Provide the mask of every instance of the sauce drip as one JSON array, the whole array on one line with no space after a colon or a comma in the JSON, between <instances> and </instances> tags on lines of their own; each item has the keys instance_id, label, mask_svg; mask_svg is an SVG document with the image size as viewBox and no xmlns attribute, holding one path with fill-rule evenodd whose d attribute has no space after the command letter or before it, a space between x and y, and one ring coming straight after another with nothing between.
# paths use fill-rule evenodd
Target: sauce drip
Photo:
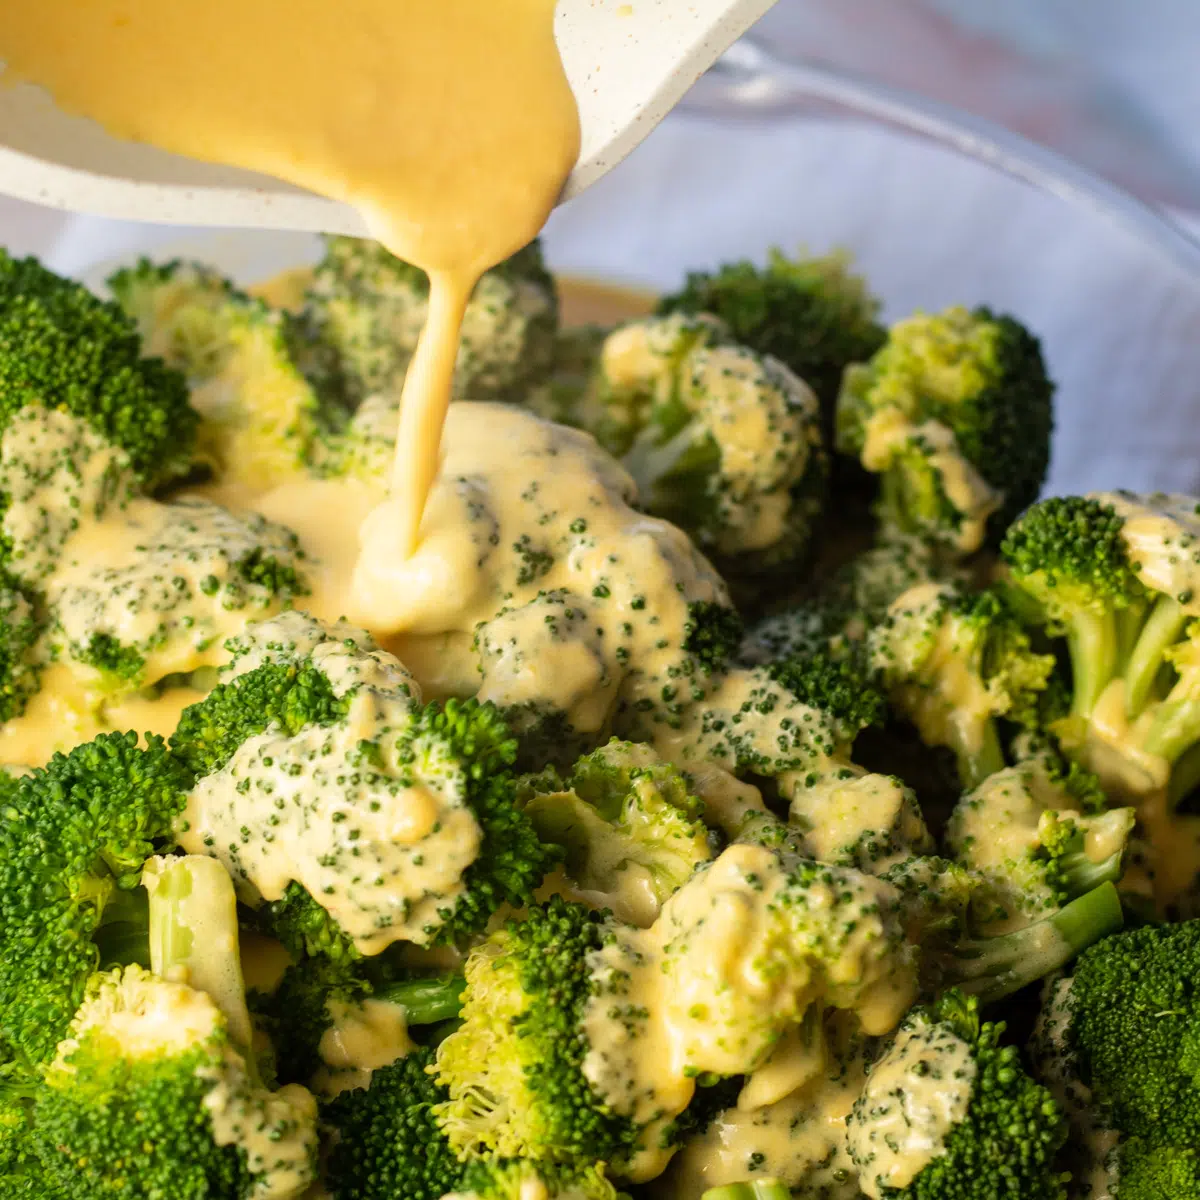
<instances>
[{"instance_id":1,"label":"sauce drip","mask_svg":"<svg viewBox=\"0 0 1200 1200\"><path fill-rule=\"evenodd\" d=\"M431 288L428 321L405 382L391 498L374 524L387 523L396 556L411 555L438 459L463 310L480 275L531 241L542 228L579 153L579 117L553 37L554 0L346 0L170 0L42 0L0 7L0 53L11 77L41 84L69 111L92 117L116 134L196 158L266 172L356 207L370 230L391 252L428 272Z\"/></svg>"}]
</instances>

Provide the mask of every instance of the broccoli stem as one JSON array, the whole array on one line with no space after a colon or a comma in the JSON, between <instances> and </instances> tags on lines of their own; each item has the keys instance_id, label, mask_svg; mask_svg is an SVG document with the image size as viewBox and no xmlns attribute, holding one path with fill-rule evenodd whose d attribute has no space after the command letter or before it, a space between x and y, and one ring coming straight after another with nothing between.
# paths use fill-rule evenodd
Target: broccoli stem
<instances>
[{"instance_id":1,"label":"broccoli stem","mask_svg":"<svg viewBox=\"0 0 1200 1200\"><path fill-rule=\"evenodd\" d=\"M701 1200L789 1200L792 1192L781 1182L774 1179L746 1182L710 1189L703 1193Z\"/></svg>"},{"instance_id":2,"label":"broccoli stem","mask_svg":"<svg viewBox=\"0 0 1200 1200\"><path fill-rule=\"evenodd\" d=\"M1150 754L1159 756L1174 764L1200 739L1200 699L1186 694L1173 698L1174 692L1160 704L1142 747ZM1186 690L1191 691L1190 680Z\"/></svg>"},{"instance_id":3,"label":"broccoli stem","mask_svg":"<svg viewBox=\"0 0 1200 1200\"><path fill-rule=\"evenodd\" d=\"M1151 695L1166 651L1177 641L1188 619L1187 615L1177 601L1163 594L1158 600L1144 624L1128 657L1125 669L1127 715L1132 720L1142 711Z\"/></svg>"},{"instance_id":4,"label":"broccoli stem","mask_svg":"<svg viewBox=\"0 0 1200 1200\"><path fill-rule=\"evenodd\" d=\"M123 889L112 892L104 905L100 925L92 936L99 951L99 965L103 970L135 964L150 969L149 922L147 893L142 887L128 890Z\"/></svg>"},{"instance_id":5,"label":"broccoli stem","mask_svg":"<svg viewBox=\"0 0 1200 1200\"><path fill-rule=\"evenodd\" d=\"M995 721L989 718L983 723L978 745L970 748L960 742L955 748L960 774L965 790L972 790L980 785L988 778L1007 766Z\"/></svg>"},{"instance_id":6,"label":"broccoli stem","mask_svg":"<svg viewBox=\"0 0 1200 1200\"><path fill-rule=\"evenodd\" d=\"M988 938L966 939L956 944L943 966L942 989L958 986L966 993L977 996L982 1004L993 1003L1063 967L1085 948L1123 927L1123 916L1118 892L1111 882L1106 882L1043 919L1017 931Z\"/></svg>"},{"instance_id":7,"label":"broccoli stem","mask_svg":"<svg viewBox=\"0 0 1200 1200\"><path fill-rule=\"evenodd\" d=\"M253 1072L252 1026L246 1001L240 958L236 895L230 875L218 860L204 856L150 859L142 877L149 895L149 931L151 970L164 980L182 978L189 986L208 994L226 1018L230 1038L243 1052Z\"/></svg>"},{"instance_id":8,"label":"broccoli stem","mask_svg":"<svg viewBox=\"0 0 1200 1200\"><path fill-rule=\"evenodd\" d=\"M1172 809L1177 808L1183 801L1200 783L1200 745L1193 745L1180 756L1173 769L1169 785L1168 800Z\"/></svg>"},{"instance_id":9,"label":"broccoli stem","mask_svg":"<svg viewBox=\"0 0 1200 1200\"><path fill-rule=\"evenodd\" d=\"M1124 846L1119 850L1098 863L1090 859L1081 851L1066 855L1059 859L1057 864L1064 890L1069 897L1075 898L1090 892L1105 883L1116 883L1123 875Z\"/></svg>"},{"instance_id":10,"label":"broccoli stem","mask_svg":"<svg viewBox=\"0 0 1200 1200\"><path fill-rule=\"evenodd\" d=\"M1075 613L1068 631L1068 647L1071 661L1073 682L1072 715L1089 718L1100 696L1117 671L1120 640L1116 618L1111 612L1085 611Z\"/></svg>"},{"instance_id":11,"label":"broccoli stem","mask_svg":"<svg viewBox=\"0 0 1200 1200\"><path fill-rule=\"evenodd\" d=\"M400 1005L404 1008L408 1025L431 1025L456 1018L460 1015L465 981L461 975L440 976L398 981L384 986L374 993L375 998Z\"/></svg>"}]
</instances>

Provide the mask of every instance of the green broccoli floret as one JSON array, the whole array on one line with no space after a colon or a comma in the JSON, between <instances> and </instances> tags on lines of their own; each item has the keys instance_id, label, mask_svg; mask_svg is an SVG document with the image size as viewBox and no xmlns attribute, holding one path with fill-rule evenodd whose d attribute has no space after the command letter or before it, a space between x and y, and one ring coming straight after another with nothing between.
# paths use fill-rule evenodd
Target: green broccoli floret
<instances>
[{"instance_id":1,"label":"green broccoli floret","mask_svg":"<svg viewBox=\"0 0 1200 1200\"><path fill-rule=\"evenodd\" d=\"M335 1200L439 1200L456 1190L465 1169L440 1130L434 1115L435 1106L445 1102L448 1093L430 1076L435 1054L429 1049L417 1049L391 1065L373 1072L369 1088L345 1091L322 1107L322 1122L336 1132L326 1167L326 1183Z\"/></svg>"},{"instance_id":2,"label":"green broccoli floret","mask_svg":"<svg viewBox=\"0 0 1200 1200\"><path fill-rule=\"evenodd\" d=\"M275 903L271 921L284 927L284 941L304 939L307 948L325 952L345 937L362 953L374 956L395 941L452 941L479 932L501 904L527 904L558 852L541 844L515 800L515 743L495 707L474 701L421 704L416 683L397 659L378 649L370 635L343 624L327 626L304 614L290 613L250 627L229 645L233 656L226 678L204 700L185 711L170 744L196 780L180 823L180 843L192 852L216 854L255 900Z\"/></svg>"},{"instance_id":3,"label":"green broccoli floret","mask_svg":"<svg viewBox=\"0 0 1200 1200\"><path fill-rule=\"evenodd\" d=\"M917 314L893 326L883 347L866 363L848 368L837 404L837 450L858 457L868 471L881 475L880 517L883 524L934 541L945 551L964 556L998 540L1011 520L1036 498L1044 480L1049 460L1053 390L1037 339L1011 317L996 315L986 308L953 307L935 315Z\"/></svg>"},{"instance_id":4,"label":"green broccoli floret","mask_svg":"<svg viewBox=\"0 0 1200 1200\"><path fill-rule=\"evenodd\" d=\"M67 1200L92 1200L101 1195L121 1200L161 1195L187 1200L274 1198L296 1200L316 1178L316 1102L302 1087L270 1092L258 1082L240 973L235 896L229 876L211 859L163 861L149 899L155 974L135 966L95 976L34 1097L31 1134L46 1173Z\"/></svg>"},{"instance_id":5,"label":"green broccoli floret","mask_svg":"<svg viewBox=\"0 0 1200 1200\"><path fill-rule=\"evenodd\" d=\"M552 1200L619 1200L601 1168L488 1159L462 1160L455 1154L434 1116L449 1094L434 1078L434 1051L421 1047L391 1065L374 1072L369 1088L344 1092L322 1107L322 1121L334 1134L326 1167L326 1184L335 1200L492 1200L525 1200L530 1194Z\"/></svg>"},{"instance_id":6,"label":"green broccoli floret","mask_svg":"<svg viewBox=\"0 0 1200 1200\"><path fill-rule=\"evenodd\" d=\"M398 391L427 315L429 283L423 271L398 259L374 242L339 236L325 238L325 256L316 268L303 311L292 323L289 338L294 356L322 396L338 397L351 410L373 392ZM553 359L559 307L554 282L543 262L540 244L536 241L482 276L465 314L456 374L456 395L473 400L519 400L525 389L548 373Z\"/></svg>"},{"instance_id":7,"label":"green broccoli floret","mask_svg":"<svg viewBox=\"0 0 1200 1200\"><path fill-rule=\"evenodd\" d=\"M934 996L954 987L977 997L988 1006L1064 967L1087 947L1121 929L1124 920L1120 898L1112 882L1105 882L1057 909L1013 929L992 931L978 928L975 913L981 908L995 918L995 891L988 878L960 864L942 858L917 856L890 867L881 878L900 892L899 915L910 941L921 948L920 976L923 993Z\"/></svg>"},{"instance_id":8,"label":"green broccoli floret","mask_svg":"<svg viewBox=\"0 0 1200 1200\"><path fill-rule=\"evenodd\" d=\"M554 896L545 906L532 906L520 920L512 920L471 953L467 963L462 1026L439 1045L436 1074L450 1098L435 1110L452 1146L459 1152L489 1153L561 1162L622 1160L634 1149L640 1131L630 1116L612 1110L584 1075L583 1066L589 1045L581 1030L588 1001L597 988L589 958L605 943L603 916Z\"/></svg>"},{"instance_id":9,"label":"green broccoli floret","mask_svg":"<svg viewBox=\"0 0 1200 1200\"><path fill-rule=\"evenodd\" d=\"M1148 1144L1195 1148L1200 1137L1200 1096L1195 1083L1200 1066L1199 1009L1196 980L1200 979L1200 921L1136 928L1107 939L1085 951L1076 962L1069 983L1057 997L1065 1018L1060 1031L1063 1042L1078 1064L1080 1077L1090 1090L1091 1104L1120 1134L1144 1138Z\"/></svg>"},{"instance_id":10,"label":"green broccoli floret","mask_svg":"<svg viewBox=\"0 0 1200 1200\"><path fill-rule=\"evenodd\" d=\"M588 399L578 407L578 421L624 464L637 483L639 503L648 511L681 526L729 578L746 581L793 566L811 545L823 506L827 461L821 437L817 401L810 388L781 363L732 341L713 319L672 316L633 321L614 330L603 343Z\"/></svg>"},{"instance_id":11,"label":"green broccoli floret","mask_svg":"<svg viewBox=\"0 0 1200 1200\"><path fill-rule=\"evenodd\" d=\"M16 413L27 406L51 406L85 421L107 441L123 450L140 482L151 487L187 472L199 415L190 407L184 377L157 358L146 358L135 324L114 304L99 300L80 284L55 275L33 258L15 259L0 250L0 428L6 428Z\"/></svg>"},{"instance_id":12,"label":"green broccoli floret","mask_svg":"<svg viewBox=\"0 0 1200 1200\"><path fill-rule=\"evenodd\" d=\"M959 861L982 875L989 883L975 899L975 917L982 925L1026 919L1072 900L1106 881L1116 883L1121 877L1135 815L1133 808L1107 809L1094 777L1072 764L1068 767L1057 755L1046 752L995 773L963 797L950 816L946 832L947 844Z\"/></svg>"},{"instance_id":13,"label":"green broccoli floret","mask_svg":"<svg viewBox=\"0 0 1200 1200\"><path fill-rule=\"evenodd\" d=\"M713 858L715 841L702 820L703 804L691 793L685 776L648 746L614 740L578 761L563 778L554 771L528 781L532 794L523 808L543 842L565 846L565 894L596 909L609 909L619 919L645 928L656 918L663 902L684 884L698 865Z\"/></svg>"},{"instance_id":14,"label":"green broccoli floret","mask_svg":"<svg viewBox=\"0 0 1200 1200\"><path fill-rule=\"evenodd\" d=\"M185 375L191 390L191 402L200 415L196 456L221 479L261 491L301 473L311 457L314 440L326 425L337 423L338 413L323 411L312 388L291 359L283 314L241 291L210 266L177 260L159 264L143 259L134 267L120 270L107 281L118 304L135 321L148 350Z\"/></svg>"},{"instance_id":15,"label":"green broccoli floret","mask_svg":"<svg viewBox=\"0 0 1200 1200\"><path fill-rule=\"evenodd\" d=\"M778 249L770 250L765 268L743 260L722 265L716 272L689 272L682 290L665 296L659 303L658 313L709 313L721 319L740 343L780 360L811 387L820 400L828 431L832 433L833 411L846 366L867 361L883 346L887 334L877 321L880 306L860 277L852 273L846 253L790 259Z\"/></svg>"},{"instance_id":16,"label":"green broccoli floret","mask_svg":"<svg viewBox=\"0 0 1200 1200\"><path fill-rule=\"evenodd\" d=\"M15 781L5 802L0 841L0 1037L21 1063L37 1064L50 1058L82 999L89 975L101 967L129 960L128 945L136 945L139 924L146 939L144 918L131 894L138 890L144 860L173 841L173 822L185 804L188 776L158 738L152 736L141 750L134 734L104 734ZM106 926L111 923L124 949L112 956L102 948Z\"/></svg>"},{"instance_id":17,"label":"green broccoli floret","mask_svg":"<svg viewBox=\"0 0 1200 1200\"><path fill-rule=\"evenodd\" d=\"M1194 497L1117 493L1085 497L1053 498L1032 506L1008 532L1002 549L1012 583L1033 601L1050 635L1064 640L1071 667L1070 714L1052 727L1068 752L1094 771L1116 796L1142 802L1163 791L1177 804L1200 778L1200 703L1196 701L1200 660L1200 625L1189 573L1195 570L1195 545L1200 529Z\"/></svg>"},{"instance_id":18,"label":"green broccoli floret","mask_svg":"<svg viewBox=\"0 0 1200 1200\"><path fill-rule=\"evenodd\" d=\"M1054 1161L1068 1134L1065 1116L1049 1092L1024 1073L1016 1047L1000 1045L1004 1023L980 1022L977 1000L950 992L929 1009L917 1009L905 1020L889 1047L873 1065L864 1089L846 1122L850 1154L860 1173L860 1188L878 1200L1066 1200L1065 1180ZM930 1091L939 1093L936 1103L928 1101Z\"/></svg>"},{"instance_id":19,"label":"green broccoli floret","mask_svg":"<svg viewBox=\"0 0 1200 1200\"><path fill-rule=\"evenodd\" d=\"M0 586L0 723L22 715L29 698L40 688L41 671L44 665L33 651L42 629L31 602L18 588Z\"/></svg>"},{"instance_id":20,"label":"green broccoli floret","mask_svg":"<svg viewBox=\"0 0 1200 1200\"><path fill-rule=\"evenodd\" d=\"M1024 627L996 592L971 593L948 585L919 584L893 600L886 617L871 629L866 640L871 664L880 674L893 706L915 725L925 745L949 747L956 755L963 785L971 789L1006 765L998 724L1002 721L1025 728L1038 727L1043 717L1042 703L1056 665L1053 655L1035 653Z\"/></svg>"}]
</instances>

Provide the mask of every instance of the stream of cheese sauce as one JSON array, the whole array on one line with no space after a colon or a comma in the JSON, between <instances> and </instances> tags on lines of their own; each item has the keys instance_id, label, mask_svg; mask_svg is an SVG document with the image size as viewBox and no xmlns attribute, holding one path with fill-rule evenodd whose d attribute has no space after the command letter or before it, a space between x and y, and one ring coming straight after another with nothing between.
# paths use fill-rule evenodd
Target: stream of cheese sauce
<instances>
[{"instance_id":1,"label":"stream of cheese sauce","mask_svg":"<svg viewBox=\"0 0 1200 1200\"><path fill-rule=\"evenodd\" d=\"M427 271L431 285L428 320L405 383L390 496L372 516L369 552L363 554L366 575L381 549L402 560L414 550L426 498L438 469L441 430L450 397L459 330L468 299L481 274L531 241L543 226L579 153L579 115L554 41L554 0L354 0L346 5L313 0L40 0L0 7L0 57L7 63L6 79L41 83L64 109L94 118L115 134L200 159L264 171L358 208L373 235L395 254Z\"/></svg>"}]
</instances>

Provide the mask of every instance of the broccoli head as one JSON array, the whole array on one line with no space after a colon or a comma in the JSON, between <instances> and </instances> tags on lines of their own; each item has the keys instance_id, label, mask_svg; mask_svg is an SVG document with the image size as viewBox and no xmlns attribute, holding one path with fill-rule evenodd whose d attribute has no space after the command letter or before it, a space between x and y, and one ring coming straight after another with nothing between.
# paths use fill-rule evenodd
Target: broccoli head
<instances>
[{"instance_id":1,"label":"broccoli head","mask_svg":"<svg viewBox=\"0 0 1200 1200\"><path fill-rule=\"evenodd\" d=\"M143 345L134 322L114 303L98 300L81 284L55 275L33 258L15 259L0 250L0 429L6 428L16 413L29 406L51 407L88 423L104 440L123 451L139 480L150 487L184 474L188 468L199 415L189 404L185 377L156 358L143 357Z\"/></svg>"},{"instance_id":2,"label":"broccoli head","mask_svg":"<svg viewBox=\"0 0 1200 1200\"><path fill-rule=\"evenodd\" d=\"M148 351L183 373L190 385L192 406L200 413L196 455L220 479L261 491L302 471L324 426L336 422L337 412L324 413L312 388L291 359L283 314L237 289L233 283L208 266L176 260L158 264L143 258L136 266L119 271L107 281L118 304L136 324Z\"/></svg>"},{"instance_id":3,"label":"broccoli head","mask_svg":"<svg viewBox=\"0 0 1200 1200\"><path fill-rule=\"evenodd\" d=\"M869 360L883 345L887 334L877 321L879 305L860 277L851 272L848 257L842 253L792 259L773 248L764 268L747 261L726 263L714 272L689 272L682 289L660 300L659 315L710 313L721 320L739 342L784 363L813 389L820 401L828 430L832 432L833 410L846 366Z\"/></svg>"},{"instance_id":4,"label":"broccoli head","mask_svg":"<svg viewBox=\"0 0 1200 1200\"><path fill-rule=\"evenodd\" d=\"M993 774L964 796L952 813L946 831L947 842L956 859L982 875L989 882L975 898L975 919L985 926L994 922L1014 923L1033 918L1074 899L1102 883L1120 880L1135 816L1132 808L1107 809L1093 777L1073 764L1067 766L1056 754L1044 753Z\"/></svg>"},{"instance_id":5,"label":"broccoli head","mask_svg":"<svg viewBox=\"0 0 1200 1200\"><path fill-rule=\"evenodd\" d=\"M80 1003L89 977L97 968L130 958L106 949L104 932L111 928L121 945L136 944L140 926L144 960L148 951L145 910L136 899L145 859L173 843L173 822L185 805L188 777L160 739L151 736L142 750L134 734L105 734L55 757L44 767L6 783L5 819L0 827L0 1034L19 1063L38 1064L50 1058Z\"/></svg>"},{"instance_id":6,"label":"broccoli head","mask_svg":"<svg viewBox=\"0 0 1200 1200\"><path fill-rule=\"evenodd\" d=\"M1200 660L1200 592L1193 593L1197 538L1200 534L1196 499L1178 495L1116 493L1048 499L1030 508L1007 533L1002 550L1012 584L1029 598L1051 637L1062 639L1071 669L1069 714L1052 726L1067 752L1095 771L1113 794L1144 804L1159 794L1177 804L1200 778L1200 703L1196 702Z\"/></svg>"},{"instance_id":7,"label":"broccoli head","mask_svg":"<svg viewBox=\"0 0 1200 1200\"><path fill-rule=\"evenodd\" d=\"M637 482L639 501L649 512L678 524L735 581L790 567L809 549L823 505L827 462L820 431L817 401L810 389L783 364L735 342L712 319L675 316L633 321L612 331L601 349L589 399L579 406L580 421L624 464Z\"/></svg>"},{"instance_id":8,"label":"broccoli head","mask_svg":"<svg viewBox=\"0 0 1200 1200\"><path fill-rule=\"evenodd\" d=\"M276 916L311 943L350 940L359 952L373 956L396 941L448 941L477 932L503 903L526 904L556 854L541 844L515 802L514 742L495 708L473 701L422 704L415 681L399 661L377 647L368 633L343 624L327 626L301 613L250 626L230 646L233 657L222 684L183 714L171 745L193 772L194 783L179 822L179 842L191 852L213 854L224 862L250 902L277 902Z\"/></svg>"},{"instance_id":9,"label":"broccoli head","mask_svg":"<svg viewBox=\"0 0 1200 1200\"><path fill-rule=\"evenodd\" d=\"M714 852L713 837L702 820L703 803L690 792L687 778L676 768L659 757L651 747L617 740L578 760L564 778L553 771L531 778L526 785L532 793L523 808L543 842L565 846L563 893L596 909L610 909L618 919L644 928L654 922L664 901L684 884L698 865L711 859Z\"/></svg>"},{"instance_id":10,"label":"broccoli head","mask_svg":"<svg viewBox=\"0 0 1200 1200\"><path fill-rule=\"evenodd\" d=\"M169 1196L197 1200L220 1197L230 1200L296 1200L315 1179L317 1141L315 1101L305 1089L292 1086L273 1093L262 1087L249 1043L251 1032L239 967L236 907L232 883L219 864L205 858L164 860L155 865L150 885L150 918L154 974L136 965L93 977L80 1007L33 1097L31 1135L46 1173L67 1200Z\"/></svg>"},{"instance_id":11,"label":"broccoli head","mask_svg":"<svg viewBox=\"0 0 1200 1200\"><path fill-rule=\"evenodd\" d=\"M893 326L883 347L866 362L846 370L837 409L837 450L858 457L867 470L881 476L880 518L885 526L920 535L953 554L966 555L998 540L1007 524L1038 496L1049 462L1053 390L1037 340L1013 318L982 309L954 307L935 315L917 314Z\"/></svg>"},{"instance_id":12,"label":"broccoli head","mask_svg":"<svg viewBox=\"0 0 1200 1200\"><path fill-rule=\"evenodd\" d=\"M599 988L591 959L607 938L602 916L555 896L546 905L531 907L520 920L512 920L473 951L467 961L462 1026L442 1042L437 1051L437 1076L450 1098L435 1110L452 1146L461 1153L486 1153L562 1162L622 1160L628 1156L638 1140L639 1129L629 1113L615 1111L584 1072L589 1047L584 1024L590 998Z\"/></svg>"},{"instance_id":13,"label":"broccoli head","mask_svg":"<svg viewBox=\"0 0 1200 1200\"><path fill-rule=\"evenodd\" d=\"M427 315L429 285L427 276L418 268L397 259L377 243L341 236L325 238L325 255L315 270L302 313L290 323L290 342L297 361L323 396L334 396L351 410L372 393L398 391ZM551 370L559 305L553 279L544 266L540 245L536 241L482 276L465 314L454 387L459 398L479 400L521 399L524 390Z\"/></svg>"},{"instance_id":14,"label":"broccoli head","mask_svg":"<svg viewBox=\"0 0 1200 1200\"><path fill-rule=\"evenodd\" d=\"M1056 1157L1068 1134L1065 1116L1049 1092L1024 1072L1016 1047L1000 1045L1005 1024L980 1021L977 1000L951 992L930 1008L913 1011L871 1069L862 1093L847 1120L847 1140L863 1192L877 1200L1066 1200L1065 1179L1056 1168Z\"/></svg>"},{"instance_id":15,"label":"broccoli head","mask_svg":"<svg viewBox=\"0 0 1200 1200\"><path fill-rule=\"evenodd\" d=\"M972 594L947 584L925 583L910 589L894 599L884 620L871 629L867 639L870 660L885 684L893 707L912 722L926 745L947 747L955 753L964 787L974 787L1006 765L998 726L1001 721L1024 728L1037 727L1043 718L1043 700L1056 666L1054 656L1035 652L1027 632L998 593L990 591Z\"/></svg>"}]
</instances>

